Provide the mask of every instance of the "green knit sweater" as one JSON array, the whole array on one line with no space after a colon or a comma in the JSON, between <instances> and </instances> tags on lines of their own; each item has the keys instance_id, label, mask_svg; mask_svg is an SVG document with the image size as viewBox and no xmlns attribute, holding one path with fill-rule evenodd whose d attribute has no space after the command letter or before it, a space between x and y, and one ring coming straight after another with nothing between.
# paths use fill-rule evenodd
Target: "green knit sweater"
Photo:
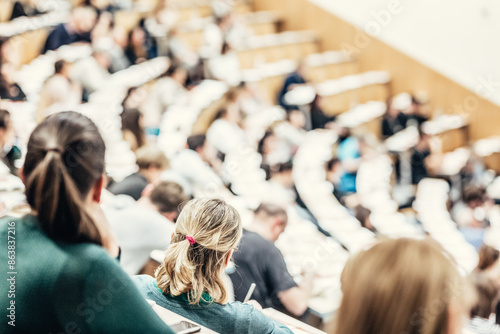
<instances>
[{"instance_id":1,"label":"green knit sweater","mask_svg":"<svg viewBox=\"0 0 500 334\"><path fill-rule=\"evenodd\" d=\"M0 306L1 314L0 333L173 333L167 326L154 312L139 292L132 281L120 267L116 260L110 257L102 247L86 243L80 244L66 244L54 242L40 229L35 216L26 216L21 219L12 219L4 218L0 220Z\"/></svg>"}]
</instances>

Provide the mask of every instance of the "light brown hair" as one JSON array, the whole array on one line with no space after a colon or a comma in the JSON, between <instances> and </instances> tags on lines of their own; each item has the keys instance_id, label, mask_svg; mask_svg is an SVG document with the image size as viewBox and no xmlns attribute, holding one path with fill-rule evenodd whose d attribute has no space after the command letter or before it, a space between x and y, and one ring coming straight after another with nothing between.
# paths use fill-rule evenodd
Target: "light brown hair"
<instances>
[{"instance_id":1,"label":"light brown hair","mask_svg":"<svg viewBox=\"0 0 500 334\"><path fill-rule=\"evenodd\" d=\"M150 195L150 200L158 209L162 213L174 212L178 212L182 203L186 202L190 199L184 192L183 188L175 182L167 181L163 181L156 185Z\"/></svg>"},{"instance_id":2,"label":"light brown hair","mask_svg":"<svg viewBox=\"0 0 500 334\"><path fill-rule=\"evenodd\" d=\"M375 245L370 249L359 253L348 261L341 278L343 297L331 334L368 334L372 333L395 334L443 334L447 332L449 307L462 293L463 281L455 266L438 243L429 239L422 240L406 239L389 239Z\"/></svg>"},{"instance_id":3,"label":"light brown hair","mask_svg":"<svg viewBox=\"0 0 500 334\"><path fill-rule=\"evenodd\" d=\"M141 170L147 169L152 166L156 167L161 170L165 170L171 167L168 159L165 154L161 149L156 146L152 145L147 145L140 148L136 151L136 163Z\"/></svg>"},{"instance_id":4,"label":"light brown hair","mask_svg":"<svg viewBox=\"0 0 500 334\"><path fill-rule=\"evenodd\" d=\"M202 299L204 293L208 293L212 301L221 304L227 303L229 298L224 277L226 259L229 253L237 247L242 235L242 225L240 216L234 208L221 199L195 199L188 202L182 210L178 218L174 234L166 253L164 262L160 266L155 273L157 285L163 292L176 296L187 293L189 302L194 305L199 304ZM192 245L186 237L190 236L197 242Z\"/></svg>"},{"instance_id":5,"label":"light brown hair","mask_svg":"<svg viewBox=\"0 0 500 334\"><path fill-rule=\"evenodd\" d=\"M500 255L500 251L492 247L487 245L483 245L480 250L479 253L479 259L478 264L476 268L476 270L482 271L487 269L494 265L498 260Z\"/></svg>"}]
</instances>

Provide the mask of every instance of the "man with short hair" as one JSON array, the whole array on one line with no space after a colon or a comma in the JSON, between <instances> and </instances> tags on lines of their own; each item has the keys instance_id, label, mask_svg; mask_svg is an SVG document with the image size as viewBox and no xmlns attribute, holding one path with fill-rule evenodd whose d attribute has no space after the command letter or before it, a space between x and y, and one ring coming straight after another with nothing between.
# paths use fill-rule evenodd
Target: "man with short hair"
<instances>
[{"instance_id":1,"label":"man with short hair","mask_svg":"<svg viewBox=\"0 0 500 334\"><path fill-rule=\"evenodd\" d=\"M313 274L305 274L301 284L297 285L288 271L282 254L274 244L285 230L288 220L286 211L279 206L268 203L263 203L256 209L254 220L249 230L244 230L242 239L238 249L233 255L236 271L230 275L234 288L236 301L243 301L252 283L257 284L252 296L263 308L271 307L280 311L285 312L297 317L304 315L308 308L308 303L311 295Z\"/></svg>"},{"instance_id":2,"label":"man with short hair","mask_svg":"<svg viewBox=\"0 0 500 334\"><path fill-rule=\"evenodd\" d=\"M136 152L136 163L139 169L139 171L128 176L120 182L112 184L108 189L111 192L116 195L121 194L128 195L137 200L141 197L142 192L147 185L160 181L161 177L161 173L169 168L170 164L168 159L163 151L157 147L149 145L138 149Z\"/></svg>"},{"instance_id":3,"label":"man with short hair","mask_svg":"<svg viewBox=\"0 0 500 334\"><path fill-rule=\"evenodd\" d=\"M187 193L192 193L193 189L197 188L202 191L207 191L207 195L210 195L210 191L214 191L224 186L221 179L211 167L210 164L215 164L216 160L216 153L215 148L210 147L204 134L190 136L187 140L187 148L177 153L172 159L172 170L182 177L188 185L189 189L185 189ZM218 166L213 166L216 170Z\"/></svg>"},{"instance_id":4,"label":"man with short hair","mask_svg":"<svg viewBox=\"0 0 500 334\"><path fill-rule=\"evenodd\" d=\"M143 196L136 202L126 196L118 196L110 203L104 207L104 211L115 234L118 244L121 249L121 257L120 262L124 270L131 275L137 274L147 261L151 252L156 249L166 250L170 242L171 235L175 228L175 222L179 213L179 206L189 200L182 187L174 182L163 181L154 186L149 186L144 192Z\"/></svg>"}]
</instances>

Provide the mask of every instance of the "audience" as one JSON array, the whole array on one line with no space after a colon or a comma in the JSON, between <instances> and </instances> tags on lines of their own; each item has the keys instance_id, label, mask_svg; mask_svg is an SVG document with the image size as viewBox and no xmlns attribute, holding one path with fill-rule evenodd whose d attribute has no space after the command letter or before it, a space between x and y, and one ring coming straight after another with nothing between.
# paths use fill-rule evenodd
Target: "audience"
<instances>
[{"instance_id":1,"label":"audience","mask_svg":"<svg viewBox=\"0 0 500 334\"><path fill-rule=\"evenodd\" d=\"M254 221L247 229L243 230L243 235L240 247L233 255L236 271L230 275L234 287L236 300L243 301L252 283L257 284L252 296L263 308L271 307L298 317L303 316L308 308L308 302L312 292L312 282L313 274L305 273L302 282L298 285L288 271L283 256L274 244L285 230L288 219L286 211L280 207L269 203L262 203L255 211Z\"/></svg>"},{"instance_id":2,"label":"audience","mask_svg":"<svg viewBox=\"0 0 500 334\"><path fill-rule=\"evenodd\" d=\"M465 286L462 278L456 268L444 251L435 241L427 240L397 239L389 239L360 252L352 257L345 266L341 279L343 296L333 327L332 334L366 334L373 333L396 334L406 333L441 334L461 334L462 317L467 311L465 299Z\"/></svg>"},{"instance_id":3,"label":"audience","mask_svg":"<svg viewBox=\"0 0 500 334\"><path fill-rule=\"evenodd\" d=\"M379 77L379 73L351 76L355 63L337 62L337 51L308 56L314 46L294 32L248 37L282 27L274 12L238 14L246 3L168 1L92 0L56 5L35 0L15 1L11 17L39 15L46 9L57 13L5 23L5 32L22 31L17 35L0 39L0 217L7 214L22 218L0 219L0 231L7 241L14 226L17 238L16 325L5 332L171 332L143 299L220 333L286 333L309 330L276 310L323 329L310 318L335 316L330 333L341 334L438 334L500 333L499 320L500 257L496 242L500 226L500 200L495 194L495 159L483 158L476 146L445 153L466 136L454 135L468 127L430 136L447 117L425 124L433 114L423 92L401 93L388 99L385 116L381 104L365 100L386 98L391 88L385 85L357 86ZM304 85L317 95L309 105L290 105L285 96L291 90ZM350 103L350 112L337 120L330 113L337 103ZM322 98L337 86L349 88L348 94ZM153 277L132 275L152 272L150 257L161 264ZM402 235L420 238L428 234L443 244L444 249L431 239L391 239ZM299 56L303 57L292 74L288 66ZM474 140L477 136L476 120L469 118ZM13 261L11 252L2 253L0 261ZM471 318L462 332L461 317L468 314ZM12 283L3 281L0 291L12 289ZM474 282L476 293L469 288L465 276ZM166 251L163 261L154 254ZM453 166L461 173L449 176ZM251 301L247 293L255 283ZM291 330L269 318L285 322ZM283 79L282 87L270 88Z\"/></svg>"},{"instance_id":4,"label":"audience","mask_svg":"<svg viewBox=\"0 0 500 334\"><path fill-rule=\"evenodd\" d=\"M84 116L73 112L62 112L48 118L35 129L29 139L25 163L21 175L26 187L26 196L33 213L19 219L5 218L0 223L1 234L6 237L14 226L17 235L22 236L22 247L16 247L16 269L21 274L16 276L15 306L23 312L15 317L15 326L3 326L7 333L19 332L28 333L75 331L117 333L130 332L156 332L173 333L152 310L114 258L119 255L118 246L99 206L104 179L104 163L105 145L94 123ZM0 290L7 292L9 280L4 279L0 284ZM5 263L9 262L8 252L0 252L0 259ZM8 310L10 298L2 298L1 307Z\"/></svg>"},{"instance_id":5,"label":"audience","mask_svg":"<svg viewBox=\"0 0 500 334\"><path fill-rule=\"evenodd\" d=\"M128 176L120 182L111 184L108 189L111 192L116 195L121 194L130 196L137 201L142 195L142 193L148 184L153 184L160 181L161 173L165 170L169 168L170 164L168 159L164 153L157 146L144 146L136 151L136 163L139 170L135 173Z\"/></svg>"},{"instance_id":6,"label":"audience","mask_svg":"<svg viewBox=\"0 0 500 334\"><path fill-rule=\"evenodd\" d=\"M117 196L104 210L121 250L120 264L129 275L137 275L148 259L151 251L158 249L164 250L168 247L178 214L180 205L189 200L180 185L167 181L163 181L155 185L151 185L149 190L145 190L140 199L136 202L128 196Z\"/></svg>"},{"instance_id":7,"label":"audience","mask_svg":"<svg viewBox=\"0 0 500 334\"><path fill-rule=\"evenodd\" d=\"M194 199L186 204L179 215L170 245L166 252L165 259L155 273L155 279L149 276L136 276L134 280L146 297L161 306L219 333L292 333L288 328L267 318L254 306L237 302L229 303L229 294L224 271L242 236L242 225L238 212L222 200L214 199Z\"/></svg>"}]
</instances>

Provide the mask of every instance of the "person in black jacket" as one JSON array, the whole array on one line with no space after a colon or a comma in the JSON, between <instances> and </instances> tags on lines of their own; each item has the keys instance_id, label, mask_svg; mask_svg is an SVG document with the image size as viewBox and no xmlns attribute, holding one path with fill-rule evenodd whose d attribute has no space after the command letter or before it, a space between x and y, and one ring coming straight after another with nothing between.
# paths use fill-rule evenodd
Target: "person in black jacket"
<instances>
[{"instance_id":1,"label":"person in black jacket","mask_svg":"<svg viewBox=\"0 0 500 334\"><path fill-rule=\"evenodd\" d=\"M91 42L91 31L95 26L97 18L97 14L94 8L90 7L78 7L73 10L69 21L68 23L60 24L51 32L47 38L43 51L44 53L50 50L57 50L60 46L79 42Z\"/></svg>"},{"instance_id":2,"label":"person in black jacket","mask_svg":"<svg viewBox=\"0 0 500 334\"><path fill-rule=\"evenodd\" d=\"M383 118L382 123L382 133L383 137L389 137L400 131L405 129L407 124L407 116L399 110L394 107L392 99L387 102L387 111Z\"/></svg>"}]
</instances>

